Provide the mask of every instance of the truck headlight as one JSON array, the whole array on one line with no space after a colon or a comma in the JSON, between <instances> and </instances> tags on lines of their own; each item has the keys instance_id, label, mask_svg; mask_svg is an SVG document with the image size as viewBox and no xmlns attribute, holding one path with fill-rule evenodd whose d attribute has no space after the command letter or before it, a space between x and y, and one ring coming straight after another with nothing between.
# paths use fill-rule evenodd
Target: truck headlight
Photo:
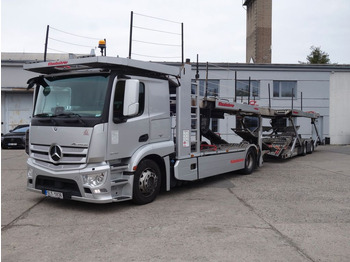
<instances>
[{"instance_id":1,"label":"truck headlight","mask_svg":"<svg viewBox=\"0 0 350 262\"><path fill-rule=\"evenodd\" d=\"M96 187L102 185L104 182L106 178L106 172L102 172L104 173L88 174L82 176L84 184L92 187Z\"/></svg>"}]
</instances>

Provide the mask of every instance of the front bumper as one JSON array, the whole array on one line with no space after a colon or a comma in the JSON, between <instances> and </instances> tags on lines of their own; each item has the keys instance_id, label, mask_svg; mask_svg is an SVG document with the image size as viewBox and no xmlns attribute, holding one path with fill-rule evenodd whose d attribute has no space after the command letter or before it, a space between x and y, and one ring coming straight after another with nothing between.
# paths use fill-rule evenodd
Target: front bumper
<instances>
[{"instance_id":1,"label":"front bumper","mask_svg":"<svg viewBox=\"0 0 350 262\"><path fill-rule=\"evenodd\" d=\"M30 191L45 194L46 190L62 193L64 199L80 201L92 203L107 203L124 201L132 199L133 174L124 175L123 170L119 170L118 172L112 172L109 164L104 162L102 163L88 164L85 168L77 170L54 170L48 169L39 165L30 157L27 162L28 169L27 182L27 189ZM105 172L106 176L102 184L98 186L93 187L83 183L83 175L93 174L97 172Z\"/></svg>"}]
</instances>

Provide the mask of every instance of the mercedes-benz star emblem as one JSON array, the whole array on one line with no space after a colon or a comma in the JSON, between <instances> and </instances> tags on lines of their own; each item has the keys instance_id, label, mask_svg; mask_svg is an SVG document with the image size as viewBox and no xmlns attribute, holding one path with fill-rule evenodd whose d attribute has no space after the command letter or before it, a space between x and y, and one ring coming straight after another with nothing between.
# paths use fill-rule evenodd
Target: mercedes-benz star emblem
<instances>
[{"instance_id":1,"label":"mercedes-benz star emblem","mask_svg":"<svg viewBox=\"0 0 350 262\"><path fill-rule=\"evenodd\" d=\"M53 146L52 144L49 150L49 154L51 158L54 162L58 162L62 157L62 150L59 145L54 144Z\"/></svg>"}]
</instances>

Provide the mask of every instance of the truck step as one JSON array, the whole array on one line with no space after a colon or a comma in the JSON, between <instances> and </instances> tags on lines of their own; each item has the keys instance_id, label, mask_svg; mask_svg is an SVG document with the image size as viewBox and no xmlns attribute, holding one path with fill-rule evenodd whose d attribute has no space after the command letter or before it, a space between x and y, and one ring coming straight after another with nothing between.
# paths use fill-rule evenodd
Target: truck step
<instances>
[{"instance_id":1,"label":"truck step","mask_svg":"<svg viewBox=\"0 0 350 262\"><path fill-rule=\"evenodd\" d=\"M133 198L129 196L120 196L113 199L113 200L117 202L118 201L123 201L130 200Z\"/></svg>"},{"instance_id":2,"label":"truck step","mask_svg":"<svg viewBox=\"0 0 350 262\"><path fill-rule=\"evenodd\" d=\"M128 165L126 164L121 163L121 164L112 165L111 167L111 171L124 170L128 168Z\"/></svg>"},{"instance_id":3,"label":"truck step","mask_svg":"<svg viewBox=\"0 0 350 262\"><path fill-rule=\"evenodd\" d=\"M117 179L112 181L111 182L111 186L117 186L124 185L128 183L128 179Z\"/></svg>"}]
</instances>

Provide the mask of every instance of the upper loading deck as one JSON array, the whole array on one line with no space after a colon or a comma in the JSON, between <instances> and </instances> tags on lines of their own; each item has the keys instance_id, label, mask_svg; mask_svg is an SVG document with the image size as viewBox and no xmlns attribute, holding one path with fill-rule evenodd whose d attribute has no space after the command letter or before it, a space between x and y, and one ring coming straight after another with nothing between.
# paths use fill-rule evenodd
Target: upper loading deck
<instances>
[{"instance_id":1,"label":"upper loading deck","mask_svg":"<svg viewBox=\"0 0 350 262\"><path fill-rule=\"evenodd\" d=\"M172 66L165 65L158 63L146 62L132 59L116 57L98 56L93 57L86 57L64 60L66 61L53 61L25 64L23 68L26 70L42 74L51 74L58 73L67 72L75 70L99 69L114 70L119 70L125 72L125 74L134 74L132 73L140 74L140 73L149 75L160 76L172 76L179 77L180 73L180 68Z\"/></svg>"}]
</instances>

